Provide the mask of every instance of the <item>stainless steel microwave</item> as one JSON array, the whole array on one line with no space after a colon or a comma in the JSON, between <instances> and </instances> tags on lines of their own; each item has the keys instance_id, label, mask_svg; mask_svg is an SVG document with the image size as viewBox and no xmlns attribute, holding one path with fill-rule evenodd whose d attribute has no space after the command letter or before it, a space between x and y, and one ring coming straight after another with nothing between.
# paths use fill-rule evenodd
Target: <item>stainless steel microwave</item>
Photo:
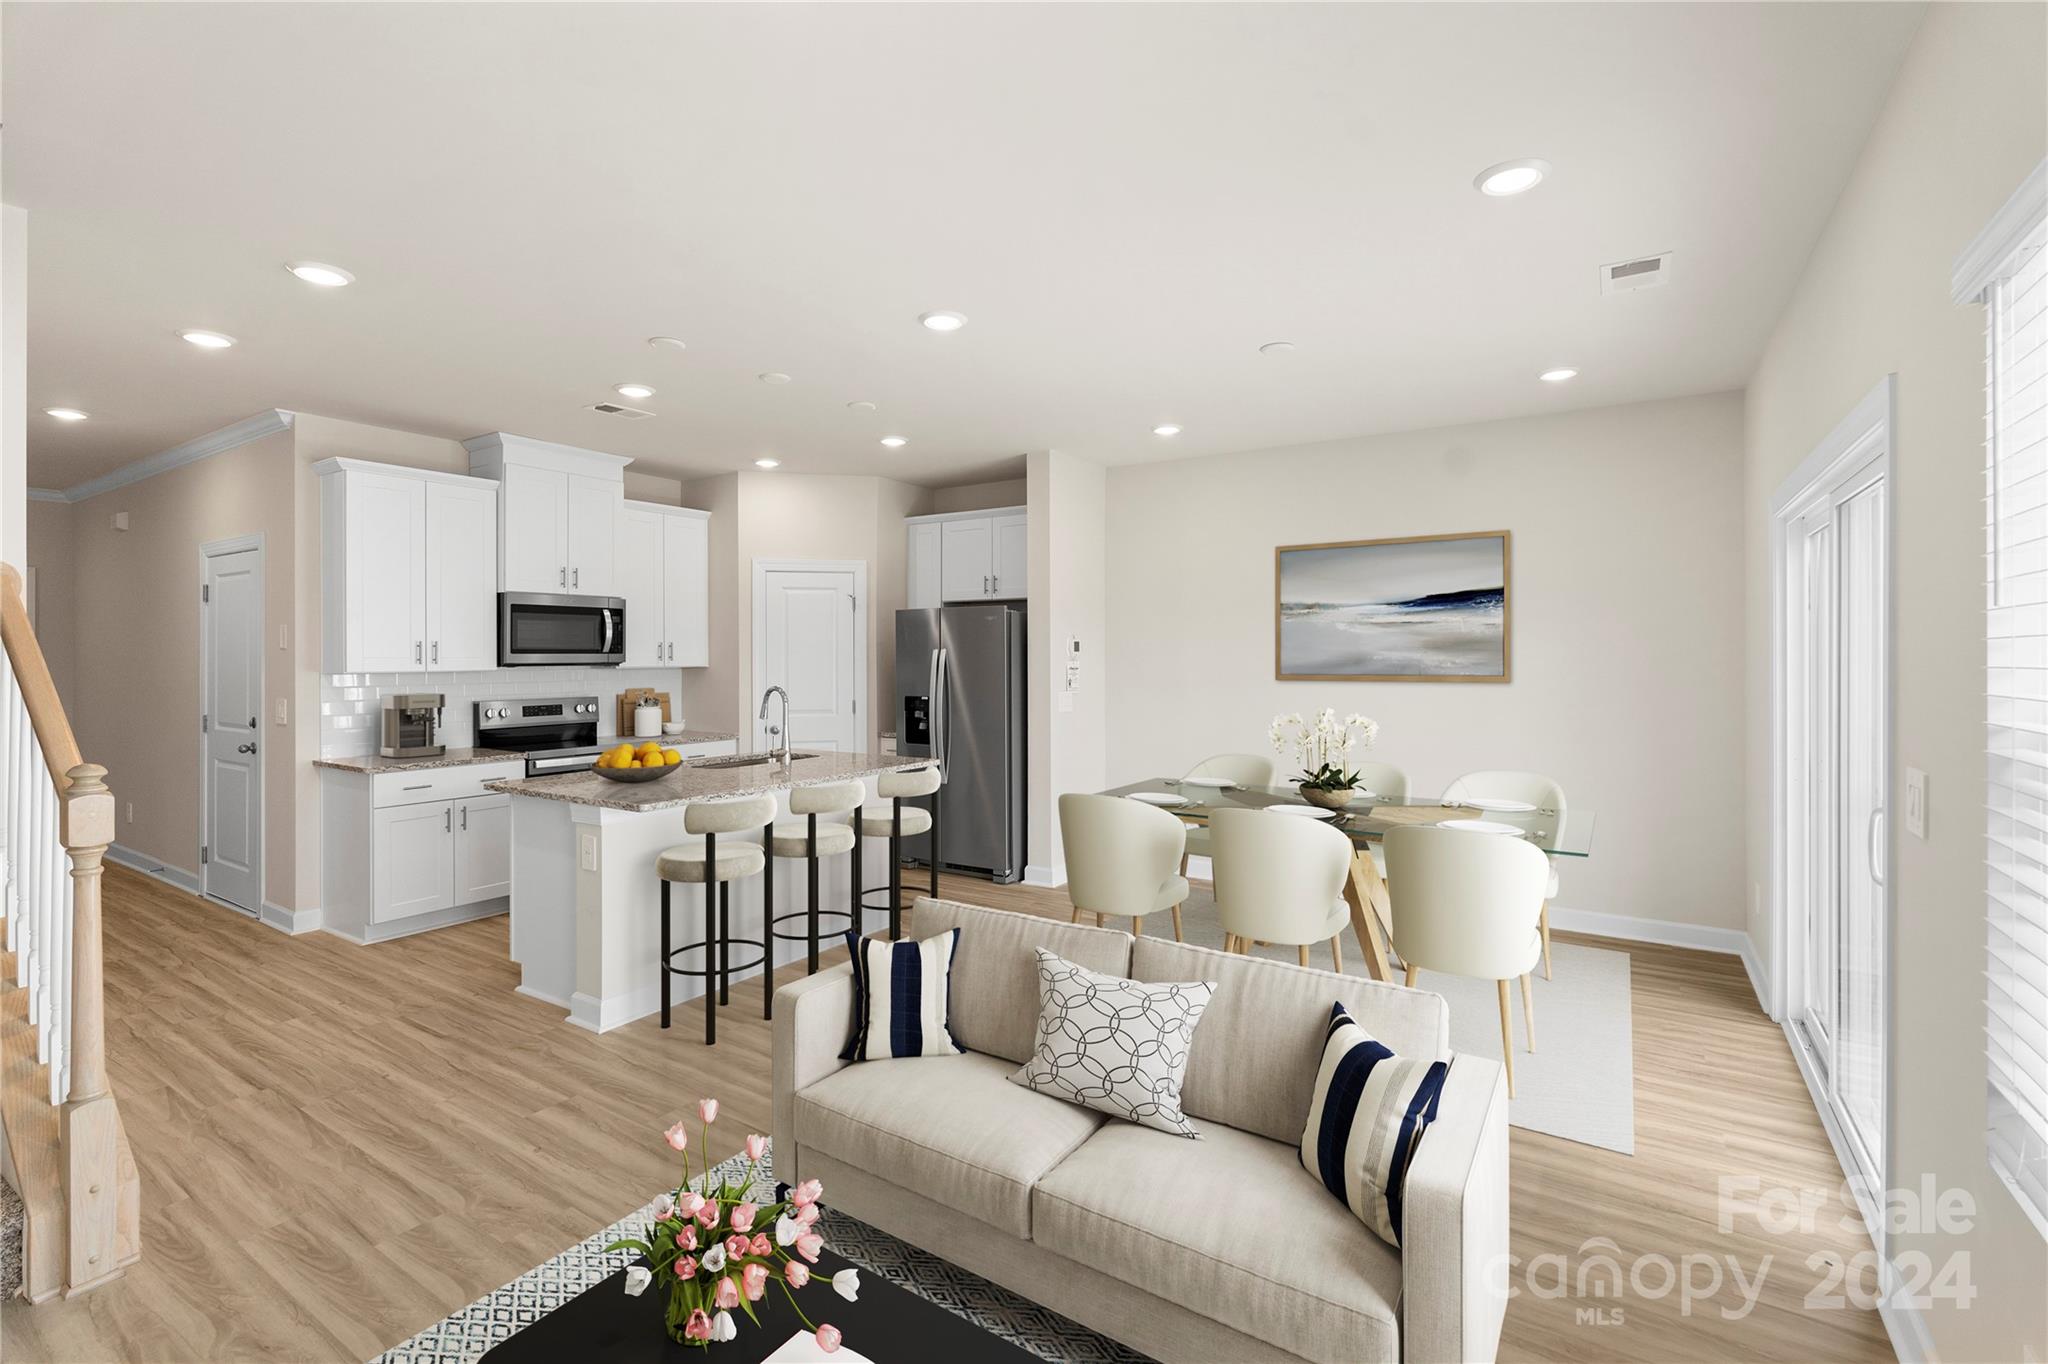
<instances>
[{"instance_id":1,"label":"stainless steel microwave","mask_svg":"<svg viewBox=\"0 0 2048 1364\"><path fill-rule=\"evenodd\" d=\"M498 596L498 660L500 667L580 665L608 666L622 664L625 651L625 602L622 598L525 592L501 592Z\"/></svg>"}]
</instances>

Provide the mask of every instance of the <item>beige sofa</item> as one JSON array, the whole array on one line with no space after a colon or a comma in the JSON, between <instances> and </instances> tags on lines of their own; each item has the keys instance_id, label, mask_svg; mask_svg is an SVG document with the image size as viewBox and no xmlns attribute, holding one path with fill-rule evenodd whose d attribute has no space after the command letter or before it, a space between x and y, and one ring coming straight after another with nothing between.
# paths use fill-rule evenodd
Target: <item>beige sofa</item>
<instances>
[{"instance_id":1,"label":"beige sofa","mask_svg":"<svg viewBox=\"0 0 2048 1364\"><path fill-rule=\"evenodd\" d=\"M1302 1168L1297 1154L1332 1002L1341 999L1367 1029L1403 1055L1448 1056L1448 1008L1438 995L1211 949L957 903L919 899L906 938L961 928L952 979L951 1024L964 1056L843 1063L853 1002L850 967L842 964L780 989L774 1011L774 1160L779 1180L821 1179L827 1203L1163 1361L1318 1361L1322 1364L1492 1360L1505 1308L1508 1241L1508 1104L1499 1062L1460 1054L1406 1182L1403 1249L1389 1248ZM1093 970L1149 981L1208 979L1219 986L1194 1036L1182 1098L1199 1142L1140 1127L1027 1090L1008 1079L1032 1049L1039 999L1032 948L1040 945Z\"/></svg>"}]
</instances>

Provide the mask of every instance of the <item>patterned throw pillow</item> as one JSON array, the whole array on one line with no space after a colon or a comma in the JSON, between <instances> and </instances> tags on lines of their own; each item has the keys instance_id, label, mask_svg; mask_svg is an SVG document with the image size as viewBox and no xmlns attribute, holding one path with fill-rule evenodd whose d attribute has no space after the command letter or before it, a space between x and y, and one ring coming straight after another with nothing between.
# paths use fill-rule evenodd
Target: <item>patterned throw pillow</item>
<instances>
[{"instance_id":1,"label":"patterned throw pillow","mask_svg":"<svg viewBox=\"0 0 2048 1364\"><path fill-rule=\"evenodd\" d=\"M963 1049L955 1042L948 1027L951 968L960 930L956 929L919 942L894 942L879 938L860 940L854 932L847 933L855 991L852 1035L840 1058L854 1061L959 1054Z\"/></svg>"},{"instance_id":2,"label":"patterned throw pillow","mask_svg":"<svg viewBox=\"0 0 2048 1364\"><path fill-rule=\"evenodd\" d=\"M1403 1186L1416 1149L1428 1124L1434 1120L1449 1063L1400 1058L1353 1020L1341 1002L1334 1004L1300 1150L1302 1165L1389 1245L1401 1245Z\"/></svg>"},{"instance_id":3,"label":"patterned throw pillow","mask_svg":"<svg viewBox=\"0 0 2048 1364\"><path fill-rule=\"evenodd\" d=\"M1200 1137L1182 1113L1180 1094L1193 1031L1216 989L1212 983L1144 983L1092 972L1038 947L1041 1005L1034 1055L1010 1078L1033 1090L1159 1130L1190 1138Z\"/></svg>"}]
</instances>

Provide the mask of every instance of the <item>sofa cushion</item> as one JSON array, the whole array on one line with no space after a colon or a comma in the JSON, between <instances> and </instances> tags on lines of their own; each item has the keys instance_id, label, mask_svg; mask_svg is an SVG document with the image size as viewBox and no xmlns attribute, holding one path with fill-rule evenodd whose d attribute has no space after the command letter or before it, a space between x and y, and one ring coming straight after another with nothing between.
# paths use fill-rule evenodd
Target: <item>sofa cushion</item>
<instances>
[{"instance_id":1,"label":"sofa cushion","mask_svg":"<svg viewBox=\"0 0 2048 1364\"><path fill-rule=\"evenodd\" d=\"M1131 936L1119 931L1075 925L1037 915L991 909L955 902L919 898L913 909L915 936L929 936L956 927L963 929L954 960L952 1029L955 1040L968 1049L1022 1063L1032 1055L1040 1004L1039 977L1033 950L1041 946L1082 967L1120 977L1129 975Z\"/></svg>"},{"instance_id":2,"label":"sofa cushion","mask_svg":"<svg viewBox=\"0 0 2048 1364\"><path fill-rule=\"evenodd\" d=\"M1401 1058L1354 1021L1340 1003L1333 1007L1310 1109L1299 1143L1303 1166L1383 1240L1397 1248L1401 1243L1405 1178L1415 1150L1435 1116L1450 1062Z\"/></svg>"},{"instance_id":3,"label":"sofa cushion","mask_svg":"<svg viewBox=\"0 0 2048 1364\"><path fill-rule=\"evenodd\" d=\"M957 929L920 941L890 941L879 938L862 939L852 930L846 935L853 971L852 1033L840 1058L860 1062L889 1058L928 1057L956 1054L962 1050L948 1029L951 966L958 935Z\"/></svg>"},{"instance_id":4,"label":"sofa cushion","mask_svg":"<svg viewBox=\"0 0 2048 1364\"><path fill-rule=\"evenodd\" d=\"M1128 976L1143 981L1214 980L1218 987L1192 1045L1181 1099L1190 1119L1210 1119L1294 1145L1299 1142L1321 1058L1332 1002L1341 1002L1361 1025L1401 1056L1432 1060L1449 1056L1448 1008L1441 996L1429 992L1151 937L1136 939Z\"/></svg>"},{"instance_id":5,"label":"sofa cushion","mask_svg":"<svg viewBox=\"0 0 2048 1364\"><path fill-rule=\"evenodd\" d=\"M795 1094L793 1112L800 1142L1023 1239L1031 1235L1031 1189L1038 1178L1065 1158L1106 1120L1100 1115L1029 1091L1008 1081L1012 1066L1002 1058L970 1054L875 1061L842 1069Z\"/></svg>"},{"instance_id":6,"label":"sofa cushion","mask_svg":"<svg viewBox=\"0 0 2048 1364\"><path fill-rule=\"evenodd\" d=\"M1183 1141L1140 1127L1110 1122L1040 1180L1032 1196L1033 1242L1131 1285L1311 1360L1340 1364L1400 1358L1397 1307L1403 1279L1399 1257L1302 1169L1297 1147L1219 1125L1207 1127L1200 1142Z\"/></svg>"}]
</instances>

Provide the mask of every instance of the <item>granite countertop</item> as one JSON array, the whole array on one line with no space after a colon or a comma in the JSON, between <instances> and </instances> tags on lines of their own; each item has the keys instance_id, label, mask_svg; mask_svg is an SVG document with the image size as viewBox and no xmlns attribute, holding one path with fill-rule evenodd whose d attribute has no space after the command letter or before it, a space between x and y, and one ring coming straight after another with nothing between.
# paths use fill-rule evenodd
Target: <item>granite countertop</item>
<instances>
[{"instance_id":1,"label":"granite countertop","mask_svg":"<svg viewBox=\"0 0 2048 1364\"><path fill-rule=\"evenodd\" d=\"M508 762L523 763L524 753L500 749L451 748L441 755L428 757L392 758L375 754L339 755L314 759L314 766L359 773L409 772Z\"/></svg>"},{"instance_id":2,"label":"granite countertop","mask_svg":"<svg viewBox=\"0 0 2048 1364\"><path fill-rule=\"evenodd\" d=\"M928 766L929 758L905 759L890 755L862 753L821 753L796 759L786 768L775 762L727 768L706 767L728 759L712 758L687 760L655 780L642 783L619 783L589 771L484 783L488 790L634 812L648 812L677 808L694 801L746 795L871 776L888 771Z\"/></svg>"},{"instance_id":3,"label":"granite countertop","mask_svg":"<svg viewBox=\"0 0 2048 1364\"><path fill-rule=\"evenodd\" d=\"M651 740L663 746L692 745L736 740L738 735L728 732L719 732L690 729L676 735L637 736L631 735L603 736L597 741L600 746L614 746L620 742L637 746L641 743Z\"/></svg>"}]
</instances>

